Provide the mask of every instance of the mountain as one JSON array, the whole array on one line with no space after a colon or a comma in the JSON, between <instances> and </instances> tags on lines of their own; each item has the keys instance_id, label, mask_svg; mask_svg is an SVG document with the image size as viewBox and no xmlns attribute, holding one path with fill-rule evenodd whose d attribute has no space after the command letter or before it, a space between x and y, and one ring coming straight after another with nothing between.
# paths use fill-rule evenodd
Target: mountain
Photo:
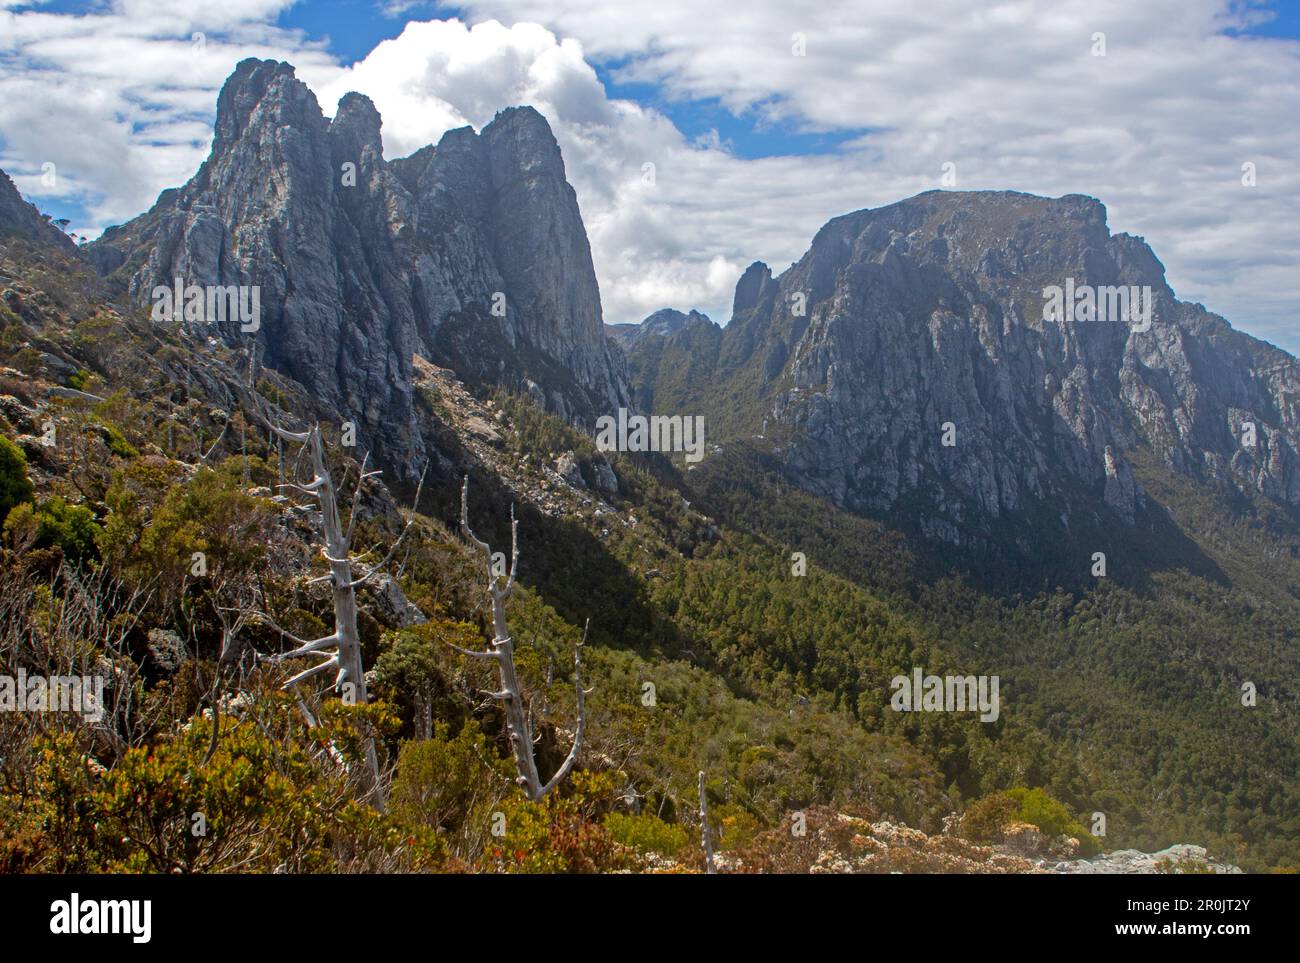
<instances>
[{"instance_id":1,"label":"mountain","mask_svg":"<svg viewBox=\"0 0 1300 963\"><path fill-rule=\"evenodd\" d=\"M1017 192L936 192L835 218L819 230L806 254L777 278L761 262L750 266L737 285L731 322L718 332L698 332L683 345L680 330L638 336L626 346L637 395L657 411L705 414L713 442L762 436L799 486L851 510L910 523L931 539L957 546L985 548L1005 529L1015 538L1047 541L1095 530L1156 524L1134 467L1144 451L1175 474L1235 495L1261 497L1300 509L1300 363L1284 352L1239 332L1200 305L1179 301L1165 280L1164 268L1142 238L1109 232L1102 203L1076 194L1050 200ZM1045 312L1045 290L1070 286L1105 297L1114 286L1150 290L1152 318L1088 320L1084 311ZM689 379L676 374L686 355L694 366Z\"/></svg>"},{"instance_id":2,"label":"mountain","mask_svg":"<svg viewBox=\"0 0 1300 963\"><path fill-rule=\"evenodd\" d=\"M707 316L693 309L689 314L670 308L663 308L646 317L640 324L607 325L605 331L607 336L626 348L636 343L643 338L652 336L671 337L689 326L713 324Z\"/></svg>"},{"instance_id":3,"label":"mountain","mask_svg":"<svg viewBox=\"0 0 1300 963\"><path fill-rule=\"evenodd\" d=\"M333 119L324 117L314 95L288 64L250 59L240 63L220 93L211 155L185 187L164 192L149 213L106 231L85 254L138 305L149 306L154 287L240 285L260 288L261 324L254 336L267 364L297 379L316 396L356 420L360 436L390 465L408 473L424 459L424 443L415 427L411 360L414 353L454 368L466 377L529 392L567 420L590 423L596 413L627 401L621 358L604 341L599 291L574 191L567 182L561 153L545 119L530 107L504 110L478 134L468 127L447 132L437 144L390 163L383 158L380 117L368 97L345 94ZM229 318L219 334L233 344L242 338L237 324Z\"/></svg>"},{"instance_id":4,"label":"mountain","mask_svg":"<svg viewBox=\"0 0 1300 963\"><path fill-rule=\"evenodd\" d=\"M73 242L32 205L23 199L10 177L0 170L0 234L24 236L54 247L66 253L75 249Z\"/></svg>"},{"instance_id":5,"label":"mountain","mask_svg":"<svg viewBox=\"0 0 1300 963\"><path fill-rule=\"evenodd\" d=\"M779 277L757 263L739 279L730 325L670 309L605 336L581 222L545 121L525 107L396 161L382 160L379 116L365 98L349 94L328 122L287 65L246 61L223 91L212 155L193 181L93 245L74 248L11 190L0 202L0 598L7 607L6 670L108 675L115 710L101 724L70 715L39 739L26 723L0 730L0 865L14 871L445 869L579 871L700 867L700 772L724 870L895 872L1246 868L1300 866L1300 533L1294 494L1295 361L1175 297L1143 242L1109 232L1097 201L1003 193L931 194L831 221L802 260ZM389 571L358 588L357 633L378 715L331 711L338 693L318 676L291 698L280 689L311 660L276 659L338 619L317 511L287 483L308 481L300 454L269 439L249 389L239 326L154 321L151 283L259 284L260 396L279 422L323 424L326 463L369 566L411 525ZM496 633L479 550L457 534L466 475L474 532L502 551L518 521L520 565L507 613L541 770L556 773L580 721L575 652L580 639L587 725L569 788L535 804L518 793L511 733L492 691L497 670L450 647L484 650ZM586 418L627 402L646 410L708 415L709 457L685 467L655 453L597 451ZM1153 325L1044 318L1044 288L1150 284ZM917 673L999 680L999 712L895 711L892 680ZM354 796L316 730L297 723L299 694L355 761L359 734L376 742L393 805L381 814ZM159 823L159 784L204 791L231 835L191 836L188 804ZM355 488L363 451L343 445L338 423L351 416L391 469ZM1256 447L1224 443L1228 422L1254 418ZM1076 578L1097 549L1108 553L1111 578ZM401 480L432 462L417 505ZM495 812L510 814L504 842L486 831Z\"/></svg>"},{"instance_id":6,"label":"mountain","mask_svg":"<svg viewBox=\"0 0 1300 963\"><path fill-rule=\"evenodd\" d=\"M640 325L607 326L607 335L626 351L629 383L636 406L645 411L654 410L658 397L677 398L689 393L691 386L710 376L716 363L723 328L695 309L686 314L673 309L662 309L648 316Z\"/></svg>"}]
</instances>

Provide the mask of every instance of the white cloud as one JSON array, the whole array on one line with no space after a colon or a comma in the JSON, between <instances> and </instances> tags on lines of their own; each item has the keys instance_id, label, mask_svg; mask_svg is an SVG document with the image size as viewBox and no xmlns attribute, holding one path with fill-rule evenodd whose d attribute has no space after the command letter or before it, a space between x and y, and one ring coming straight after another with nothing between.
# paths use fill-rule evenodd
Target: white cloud
<instances>
[{"instance_id":1,"label":"white cloud","mask_svg":"<svg viewBox=\"0 0 1300 963\"><path fill-rule=\"evenodd\" d=\"M693 148L666 118L626 100L609 99L577 40L561 38L536 24L487 21L472 26L454 20L408 24L401 35L378 45L365 59L340 72L324 68L298 71L313 86L327 112L346 91L356 90L371 96L383 117L385 152L392 159L438 139L445 130L468 124L480 130L505 105L532 104L548 118L562 147L569 179L575 186L593 249L606 317L611 322L637 320L665 305L701 306L724 321L735 281L764 238L753 226L764 221L749 210L748 186L765 178L761 169L775 164L741 161L716 148ZM802 162L785 160L767 191L794 176ZM806 216L801 226L795 218L796 245L805 243L817 226ZM778 214L765 225L769 236L792 227L790 216ZM655 164L654 186L644 183L645 164ZM714 239L729 234L725 251Z\"/></svg>"},{"instance_id":2,"label":"white cloud","mask_svg":"<svg viewBox=\"0 0 1300 963\"><path fill-rule=\"evenodd\" d=\"M471 29L457 20L409 23L399 37L380 43L365 59L344 70L300 70L298 75L314 87L325 110L330 113L342 94L355 89L373 98L383 117L386 154L401 156L437 139L445 130L468 124L481 128L503 107L526 103L538 107L556 127L614 123L616 118L591 67L584 61L580 45L573 41L560 42L552 33L534 24L519 24L510 29L491 21Z\"/></svg>"},{"instance_id":3,"label":"white cloud","mask_svg":"<svg viewBox=\"0 0 1300 963\"><path fill-rule=\"evenodd\" d=\"M699 307L721 321L727 320L734 285L744 267L754 258L775 253L793 261L826 217L863 205L868 179L851 158L779 158L743 161L713 144L691 145L665 116L629 101L608 99L579 42L561 39L536 24L483 22L473 26L453 21L409 24L400 36L380 44L363 60L339 74L299 72L317 90L324 105L334 104L345 91L358 90L373 98L384 120L385 154L403 156L458 125L484 126L502 106L530 103L549 118L564 153L567 172L576 189L591 242L608 322L636 321L662 306ZM653 164L653 183L647 183L646 164Z\"/></svg>"},{"instance_id":4,"label":"white cloud","mask_svg":"<svg viewBox=\"0 0 1300 963\"><path fill-rule=\"evenodd\" d=\"M0 165L30 197L72 199L84 204L89 220L72 228L92 236L105 226L129 218L150 206L161 189L180 185L194 173L210 147L216 93L236 62L246 56L281 56L307 67L333 63L318 47L297 34L267 25L292 0L206 0L185 4L161 0L121 0L83 15L49 13L37 7L0 11ZM40 177L45 163L53 163L58 176L52 187Z\"/></svg>"},{"instance_id":5,"label":"white cloud","mask_svg":"<svg viewBox=\"0 0 1300 963\"><path fill-rule=\"evenodd\" d=\"M1297 279L1300 275L1300 132L1293 118L1300 95L1299 42L1228 37L1222 30L1261 19L1261 12L1214 0L1012 0L974 11L964 0L901 4L888 0L745 0L725 12L686 0L616 5L597 0L464 0L477 15L541 22L581 42L589 60L620 63L616 78L653 83L677 99L716 98L737 114L816 131L872 130L842 155L794 161L722 162L711 151L675 156L678 172L661 171L659 200L676 208L667 218L692 242L686 256L699 273L717 255L740 262L763 256L778 266L800 254L813 230L831 216L936 187L943 162L956 163L960 188L1008 188L1050 195L1086 192L1106 202L1112 229L1143 234L1166 265L1179 294L1204 301L1240 326L1298 350ZM1257 164L1258 186L1242 187L1241 164ZM1106 56L1092 56L1096 33L1105 33ZM741 205L741 212L707 211L710 202ZM794 34L804 35L806 55L792 55Z\"/></svg>"},{"instance_id":6,"label":"white cloud","mask_svg":"<svg viewBox=\"0 0 1300 963\"><path fill-rule=\"evenodd\" d=\"M725 322L735 279L749 261L762 258L778 271L802 254L815 231L832 216L938 187L942 164L956 163L959 188L1009 188L1050 195L1086 192L1108 204L1111 228L1144 235L1164 262L1179 295L1203 301L1243 328L1297 350L1296 279L1300 274L1300 136L1291 114L1300 98L1299 42L1226 37L1227 15L1227 0L1008 0L975 12L960 0L819 2L747 0L723 8L679 0L632 5L593 0L464 0L479 22L415 22L354 65L342 67L305 37L269 26L285 0L206 0L179 13L165 0L123 0L103 13L82 17L0 9L0 167L16 166L23 189L38 194L40 160L58 163L62 190L90 198L95 226L132 215L193 172L207 149L216 91L237 60L248 55L288 58L317 93L327 114L349 88L371 95L383 116L386 154L402 156L467 122L481 128L502 107L530 102L551 119L584 213L609 322L636 320L661 306L699 307ZM857 135L836 153L813 156L736 157L715 134L689 142L664 115L629 101L609 98L591 67L612 64L617 78L653 84L669 98L715 99L756 124ZM1258 187L1241 186L1241 164L1256 163ZM1096 32L1106 35L1106 57L1091 56ZM806 56L792 54L795 33L805 36ZM206 33L206 49L194 51L192 32ZM653 185L642 178L646 163L655 164Z\"/></svg>"}]
</instances>

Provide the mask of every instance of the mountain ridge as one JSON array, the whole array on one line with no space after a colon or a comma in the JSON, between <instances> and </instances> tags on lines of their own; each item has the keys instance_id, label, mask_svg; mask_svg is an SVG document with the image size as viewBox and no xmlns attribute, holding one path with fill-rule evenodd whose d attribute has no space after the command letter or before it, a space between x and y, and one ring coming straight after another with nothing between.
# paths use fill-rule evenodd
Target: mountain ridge
<instances>
[{"instance_id":1,"label":"mountain ridge","mask_svg":"<svg viewBox=\"0 0 1300 963\"><path fill-rule=\"evenodd\" d=\"M872 513L907 510L929 538L966 545L989 538L992 528L981 521L1016 513L1029 501L1064 503L1063 529L1076 511L1109 513L1118 523L1132 527L1145 504L1126 452L1148 446L1173 470L1227 490L1300 506L1300 366L1287 352L1236 331L1221 317L1175 297L1157 258L1141 238L1109 232L1102 202L1079 194L1052 199L1016 192L933 192L833 218L817 232L806 254L776 278L762 262L751 264L737 284L732 318L713 345L675 345L678 334L640 338L627 346L635 395L666 411L702 413L715 425L713 439L781 435L775 449L802 486L841 505ZM1151 292L1155 319L1149 331L1116 321L1044 320L1044 291L1067 283L1099 289L1130 285ZM660 373L683 363L683 353L697 356L695 375L665 392ZM1081 500L1068 493L1079 485L1091 494ZM1233 435L1251 424L1250 441ZM945 423L956 441L944 446Z\"/></svg>"},{"instance_id":2,"label":"mountain ridge","mask_svg":"<svg viewBox=\"0 0 1300 963\"><path fill-rule=\"evenodd\" d=\"M1110 576L1059 587L1069 565L1086 576L1086 553L1063 541L1063 562L1034 573L1047 584L1026 594L982 592L941 537L937 571L903 535L907 500L884 512L842 510L791 469L806 420L752 422L809 377L790 407L823 392L830 409L901 387L923 397L934 366L972 371L973 405L1019 398L1007 411L1035 430L1040 396L1007 394L1012 374L1039 372L1033 347L1066 347L1079 373L1065 406L1111 418L1132 336L1078 324L1022 325L1043 302L1039 282L1081 263L1102 280L1125 266L1142 282L1140 251L1121 240L1111 261L1086 198L1051 214L1075 229L1061 240L1032 216L1017 251L1020 217L961 216L961 199L938 198L833 223L795 275L754 264L737 285L737 335L702 319L643 341L663 353L653 370L660 393L717 388L719 451L687 471L654 454L604 453L521 378L560 360L541 352L527 320L466 311L438 326L436 344L461 370L426 366L412 343L414 431L434 461L419 509L425 513L398 591L430 618L429 635L402 629L365 598L366 656L409 737L386 740L392 752L443 752L452 731L488 738L474 760L509 759L508 736L447 638L487 645L480 566L456 533L463 475L470 475L474 531L496 547L508 544L514 506L523 553L510 615L541 724L539 754L557 763L573 724L573 689L562 673L591 617L583 676L593 689L585 778L614 779L600 805L625 818L641 805L651 828L691 828L701 769L725 852L762 827L768 844L804 845L789 832L791 813L831 804L832 827L864 802L874 811L835 868L922 871L948 845L945 813L1003 811L1005 791L1039 786L1084 825L1099 810L1110 820L1108 844L1151 851L1188 839L1249 868L1295 866L1297 538L1282 503L1240 495L1229 515L1220 488L1172 470L1131 424L1129 458L1143 502L1121 551L1110 550ZM255 589L306 638L330 615L309 512L274 486L302 476L262 431L246 396L240 337L149 321L147 300L117 306L126 276L88 277L82 254L0 237L6 433L25 454L38 495L14 509L20 520L80 518L106 550L105 571L147 587L158 577L195 602L178 612L154 602L133 641L142 666L170 633L215 665L227 639L211 590ZM406 159L379 166L379 114L355 94L325 129L328 174L358 157L356 193L331 193L337 217L319 222L315 195L285 181L263 196L224 199L286 217L248 217L221 245L300 255L306 225L327 224L346 253L326 274L366 305L400 306L405 256L444 254L463 291L495 282L494 206L531 175L485 177L492 154L482 135L465 128ZM277 98L249 92L228 110L230 150L311 152L319 126L283 71L262 69ZM934 673L999 675L1004 703L996 723L957 713L891 712L889 678L920 666ZM355 472L362 453L334 444L353 389L389 416L365 380L332 379L333 397L266 369L258 383L284 423L322 422L335 464ZM199 253L224 223L199 186L133 228ZM177 707L148 736L162 757L184 731L197 773L209 740L201 692L176 686ZM1076 501L1039 503L1053 517L1071 507L1071 534L1124 528L1099 489L1083 490L1064 472L1050 478ZM387 542L401 526L401 487L387 470L361 514L364 545ZM398 781L425 790L501 783L475 760L461 783L440 765L425 775L399 758ZM486 818L437 826L474 866L496 866L481 847ZM931 834L899 836L898 861L865 858L879 818ZM36 527L5 572L61 563ZM226 589L190 579L191 549L207 545ZM1254 377L1284 379L1291 363L1243 344ZM519 110L497 127L503 142L542 136L535 118ZM290 647L260 619L241 642L268 654ZM303 109L306 128L267 128L258 111ZM1205 349L1174 325L1195 387ZM1032 285L1015 285L1014 256L1047 266ZM568 369L552 371L542 392L584 390ZM232 696L220 708L232 735L254 731L231 720L250 703ZM125 859L127 832L86 836ZM855 436L834 434L838 460L817 468L848 464ZM1250 390L1253 380L1200 393L1206 411L1223 392ZM1053 201L1013 194L1008 209L1038 210ZM266 661L255 667L273 692L286 676ZM1056 538L1038 514L1018 537ZM290 161L264 169L307 178L315 168ZM500 858L531 859L543 844L530 839ZM5 755L10 772L37 766L27 751ZM250 519L272 537L229 540ZM106 750L94 750L117 786L125 777ZM530 241L519 264L552 264ZM121 232L124 258L151 243ZM641 701L646 679L657 685L658 712ZM822 293L794 316L790 294ZM64 859L65 848L43 843L39 860ZM1259 709L1242 700L1243 681L1258 687ZM47 420L56 424L59 445L41 443ZM993 261L968 255L988 236ZM250 162L226 170L234 178L263 170ZM383 351L406 348L400 324ZM564 193L551 170L538 189ZM435 227L448 245L423 249ZM534 152L500 148L507 162ZM1114 362L1115 385L1095 373ZM959 446L971 425L957 416Z\"/></svg>"},{"instance_id":3,"label":"mountain ridge","mask_svg":"<svg viewBox=\"0 0 1300 963\"><path fill-rule=\"evenodd\" d=\"M817 231L805 255L779 275L756 261L737 280L730 322L721 327L700 313L663 309L636 326L604 326L590 249L558 144L544 118L530 106L504 109L480 132L460 127L404 159L383 160L381 116L367 96L348 92L329 119L289 64L249 59L238 64L219 97L211 154L187 185L163 192L151 211L108 231L79 252L134 303L147 307L152 291L178 278L201 285L251 284L261 288L265 324L248 340L228 322L218 333L232 344L253 340L266 363L294 377L356 425L381 460L410 480L429 455L419 429L411 361L418 354L455 370L472 384L503 384L582 426L622 406L707 416L711 440L758 439L772 448L802 488L858 512L899 515L929 539L970 547L1001 539L996 527L1033 506L1058 505L1055 535L1090 525L1136 527L1149 507L1128 453L1148 446L1168 468L1228 493L1300 506L1300 368L1289 354L1241 333L1201 306L1177 300L1158 259L1141 237L1109 233L1104 204L1083 194L1046 198L1015 191L935 191L834 217ZM1043 292L1075 285L1151 291L1152 329L1072 317L1045 321ZM44 228L20 199L7 218L30 231Z\"/></svg>"}]
</instances>

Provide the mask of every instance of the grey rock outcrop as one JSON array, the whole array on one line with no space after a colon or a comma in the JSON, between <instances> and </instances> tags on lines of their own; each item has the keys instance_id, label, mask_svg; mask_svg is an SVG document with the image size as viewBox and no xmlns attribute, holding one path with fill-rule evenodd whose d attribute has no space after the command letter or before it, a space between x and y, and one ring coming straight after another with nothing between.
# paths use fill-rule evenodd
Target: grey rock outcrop
<instances>
[{"instance_id":1,"label":"grey rock outcrop","mask_svg":"<svg viewBox=\"0 0 1300 963\"><path fill-rule=\"evenodd\" d=\"M638 339L627 354L639 402L649 393L654 411L705 412L720 443L730 434L768 435L800 485L855 512L913 512L927 535L952 543L977 543L997 520L1035 505L1048 506L1066 528L1079 505L1131 525L1147 498L1135 478L1132 454L1147 448L1171 470L1213 485L1300 506L1300 364L1287 353L1239 332L1200 305L1177 301L1154 254L1140 238L1109 232L1102 203L1078 194L1052 199L1013 192L933 192L881 208L836 217L818 232L807 254L777 278L760 262L749 267L736 287L733 318L698 355L690 379L670 375L683 361L673 347L684 332ZM1045 289L1074 285L1150 287L1154 313L1148 331L1138 319L1076 320L1074 313L1044 321Z\"/></svg>"},{"instance_id":2,"label":"grey rock outcrop","mask_svg":"<svg viewBox=\"0 0 1300 963\"><path fill-rule=\"evenodd\" d=\"M617 475L607 460L602 457L597 457L591 462L595 480L595 487L601 492L607 495L616 495L619 491L619 484Z\"/></svg>"},{"instance_id":3,"label":"grey rock outcrop","mask_svg":"<svg viewBox=\"0 0 1300 963\"><path fill-rule=\"evenodd\" d=\"M566 451L556 460L555 471L569 486L576 488L585 489L587 486L575 453L571 451Z\"/></svg>"},{"instance_id":4,"label":"grey rock outcrop","mask_svg":"<svg viewBox=\"0 0 1300 963\"><path fill-rule=\"evenodd\" d=\"M212 152L193 179L179 190L164 191L150 212L106 233L86 251L98 269L123 285L136 303L147 307L156 285L253 285L260 289L261 325L254 335L265 362L302 382L314 395L357 423L362 443L375 447L380 459L413 477L424 459L423 441L413 422L412 356L417 353L457 370L464 378L521 388L527 379L539 384L548 407L580 424L628 399L621 355L605 343L598 287L574 192L566 180L561 153L544 118L530 107L505 110L479 134L468 128L448 132L437 145L390 163L383 158L380 115L367 97L345 94L332 121L323 116L315 97L284 62L247 60L240 63L220 94ZM248 336L229 318L219 334L232 343Z\"/></svg>"},{"instance_id":5,"label":"grey rock outcrop","mask_svg":"<svg viewBox=\"0 0 1300 963\"><path fill-rule=\"evenodd\" d=\"M1242 870L1237 866L1220 862L1210 857L1204 847L1188 844L1177 844L1150 854L1135 850L1118 850L1090 859L1069 860L1046 865L1049 872L1065 874L1129 874L1184 873L1241 874Z\"/></svg>"},{"instance_id":6,"label":"grey rock outcrop","mask_svg":"<svg viewBox=\"0 0 1300 963\"><path fill-rule=\"evenodd\" d=\"M367 586L369 598L375 607L376 614L382 622L393 627L402 628L427 622L427 618L421 609L407 598L396 579L386 573L377 578L371 586Z\"/></svg>"},{"instance_id":7,"label":"grey rock outcrop","mask_svg":"<svg viewBox=\"0 0 1300 963\"><path fill-rule=\"evenodd\" d=\"M155 665L166 674L172 674L191 657L180 635L171 630L159 628L149 629L147 636L148 640L147 647Z\"/></svg>"}]
</instances>

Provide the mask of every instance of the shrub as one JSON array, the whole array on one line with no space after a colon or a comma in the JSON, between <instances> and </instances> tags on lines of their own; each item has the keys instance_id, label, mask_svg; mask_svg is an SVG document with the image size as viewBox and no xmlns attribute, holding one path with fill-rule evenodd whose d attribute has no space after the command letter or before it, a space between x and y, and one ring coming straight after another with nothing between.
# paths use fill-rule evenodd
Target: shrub
<instances>
[{"instance_id":1,"label":"shrub","mask_svg":"<svg viewBox=\"0 0 1300 963\"><path fill-rule=\"evenodd\" d=\"M10 510L19 504L30 501L35 491L27 473L27 464L25 455L21 449L7 437L0 435L0 524L2 524Z\"/></svg>"},{"instance_id":2,"label":"shrub","mask_svg":"<svg viewBox=\"0 0 1300 963\"><path fill-rule=\"evenodd\" d=\"M435 611L428 622L384 634L385 649L374 665L375 690L410 712L415 739L434 738L434 715L445 716L456 712L456 705L450 697L446 676L446 666L451 650L447 642L469 649L483 648L482 636L478 629L469 623L448 620Z\"/></svg>"},{"instance_id":3,"label":"shrub","mask_svg":"<svg viewBox=\"0 0 1300 963\"><path fill-rule=\"evenodd\" d=\"M989 844L999 842L1003 839L1003 828L1015 819L1017 804L1006 792L997 792L971 803L967 808L961 819L961 834L971 841Z\"/></svg>"},{"instance_id":4,"label":"shrub","mask_svg":"<svg viewBox=\"0 0 1300 963\"><path fill-rule=\"evenodd\" d=\"M552 793L539 803L517 799L503 802L497 813L489 814L495 819L499 819L505 830L504 835L492 839L484 855L482 868L487 871L517 873L596 873L631 867L632 862L604 825L586 820L572 800Z\"/></svg>"},{"instance_id":5,"label":"shrub","mask_svg":"<svg viewBox=\"0 0 1300 963\"><path fill-rule=\"evenodd\" d=\"M199 721L186 732L153 746L129 749L115 767L103 771L79 749L72 734L55 735L44 742L35 768L37 813L27 812L27 824L37 831L20 852L7 857L27 869L49 872L322 872L349 869L371 871L439 868L445 857L436 835L349 800L344 785L326 778L301 746L287 746L251 725L224 725L216 750L209 759L210 724ZM202 818L203 834L194 833L197 813Z\"/></svg>"},{"instance_id":6,"label":"shrub","mask_svg":"<svg viewBox=\"0 0 1300 963\"><path fill-rule=\"evenodd\" d=\"M171 489L157 508L139 541L138 550L128 564L160 577L160 588L168 598L178 595L193 562L194 552L203 553L208 574L217 582L226 574L251 571L265 560L275 521L266 501L247 494L243 489L238 464L223 463L220 469L201 468L186 482Z\"/></svg>"},{"instance_id":7,"label":"shrub","mask_svg":"<svg viewBox=\"0 0 1300 963\"><path fill-rule=\"evenodd\" d=\"M97 537L99 529L90 510L84 506L71 504L56 495L36 507L26 503L10 512L4 523L5 540L20 550L36 550L57 547L69 562L79 564L98 559Z\"/></svg>"},{"instance_id":8,"label":"shrub","mask_svg":"<svg viewBox=\"0 0 1300 963\"><path fill-rule=\"evenodd\" d=\"M963 815L961 823L961 834L972 841L986 843L996 843L1002 841L1004 827L1010 822L1021 822L1033 825L1049 838L1066 836L1079 839L1081 855L1090 856L1101 851L1100 841L1086 830L1062 803L1053 798L1042 788L1017 787L1006 791L993 793L971 804Z\"/></svg>"},{"instance_id":9,"label":"shrub","mask_svg":"<svg viewBox=\"0 0 1300 963\"><path fill-rule=\"evenodd\" d=\"M44 367L40 352L31 346L26 346L17 351L9 360L9 365L30 376L35 377L43 373Z\"/></svg>"},{"instance_id":10,"label":"shrub","mask_svg":"<svg viewBox=\"0 0 1300 963\"><path fill-rule=\"evenodd\" d=\"M127 440L119 428L110 422L101 419L97 420L103 432L106 443L112 453L123 459L131 459L139 456L139 452Z\"/></svg>"},{"instance_id":11,"label":"shrub","mask_svg":"<svg viewBox=\"0 0 1300 963\"><path fill-rule=\"evenodd\" d=\"M1008 791L1007 795L1018 805L1014 817L1020 821L1032 824L1046 835L1052 837L1064 834L1073 835L1073 829L1080 828L1065 806L1053 798L1040 788L1030 789L1019 787Z\"/></svg>"},{"instance_id":12,"label":"shrub","mask_svg":"<svg viewBox=\"0 0 1300 963\"><path fill-rule=\"evenodd\" d=\"M153 512L164 500L171 489L179 484L181 477L175 466L160 458L146 457L119 467L114 473L104 498L108 511L101 536L100 548L104 558L120 564L135 552Z\"/></svg>"},{"instance_id":13,"label":"shrub","mask_svg":"<svg viewBox=\"0 0 1300 963\"><path fill-rule=\"evenodd\" d=\"M491 839L481 861L481 868L488 871L518 873L596 873L635 868L635 859L596 818L611 805L615 795L613 774L580 770L571 774L565 785L549 794L540 802L530 802L517 795L512 799L503 800L497 810L488 816L504 826L504 834Z\"/></svg>"},{"instance_id":14,"label":"shrub","mask_svg":"<svg viewBox=\"0 0 1300 963\"><path fill-rule=\"evenodd\" d=\"M454 737L450 737L448 723L438 721L431 739L403 743L399 756L397 772L390 791L390 810L396 816L414 825L421 825L462 840L461 851L474 852L487 836L488 812L504 794L513 792L513 772L508 761L499 759L477 725L472 721L466 723Z\"/></svg>"},{"instance_id":15,"label":"shrub","mask_svg":"<svg viewBox=\"0 0 1300 963\"><path fill-rule=\"evenodd\" d=\"M710 820L715 824L717 835L716 846L721 851L729 851L741 848L749 844L764 827L758 818L751 812L739 805L732 803L726 803L710 808Z\"/></svg>"},{"instance_id":16,"label":"shrub","mask_svg":"<svg viewBox=\"0 0 1300 963\"><path fill-rule=\"evenodd\" d=\"M674 857L690 844L691 840L685 828L679 825L668 823L650 814L635 814L611 813L605 817L604 825L615 841L643 853L656 853L666 857Z\"/></svg>"}]
</instances>

